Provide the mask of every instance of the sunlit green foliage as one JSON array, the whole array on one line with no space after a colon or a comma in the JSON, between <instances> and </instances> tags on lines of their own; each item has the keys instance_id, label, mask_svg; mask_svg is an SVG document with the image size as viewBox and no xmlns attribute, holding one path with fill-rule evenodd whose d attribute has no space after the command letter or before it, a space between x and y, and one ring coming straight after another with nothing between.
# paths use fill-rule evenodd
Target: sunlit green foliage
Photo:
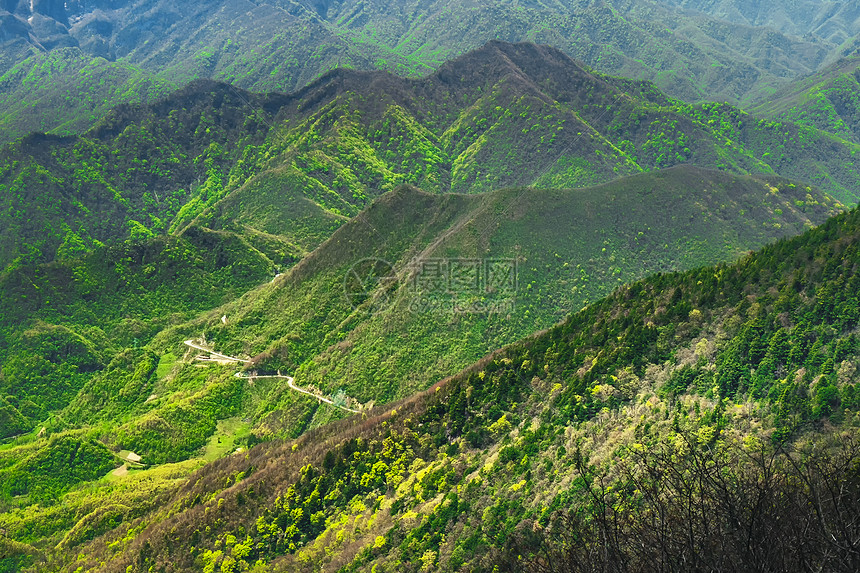
<instances>
[{"instance_id":1,"label":"sunlit green foliage","mask_svg":"<svg viewBox=\"0 0 860 573\"><path fill-rule=\"evenodd\" d=\"M827 214L827 205L805 200L808 189L786 181L739 178L685 167L654 174L638 176L586 190L552 191L514 189L477 196L435 196L404 188L384 197L360 217L341 228L326 245L284 278L223 309L232 319L224 325L214 316L162 334L155 344L166 347L203 330L220 349L255 356L251 369L284 370L333 394L339 389L363 402L393 400L421 389L482 357L485 353L551 325L621 285L651 273L721 261L741 255L783 234L803 231L806 221ZM447 288L417 290L413 282L416 252L429 261L451 259L516 261L516 283L507 295L471 290L451 294ZM376 309L353 307L344 292L344 279L352 265L370 256L391 262L400 278L388 304ZM485 304L487 310L454 312L454 303L466 309ZM291 395L285 388L283 396L271 396L274 405Z\"/></svg>"},{"instance_id":2,"label":"sunlit green foliage","mask_svg":"<svg viewBox=\"0 0 860 573\"><path fill-rule=\"evenodd\" d=\"M153 106L120 106L83 137L65 138L33 135L8 145L0 155L0 189L2 232L0 263L5 267L70 258L118 240L168 232L176 234L194 222L242 233L256 245L267 235L274 235L276 262L289 264L319 244L346 217L355 215L374 198L406 182L432 192L482 192L509 186L532 185L548 188L589 186L627 175L684 164L748 173L776 173L817 185L845 203L856 201L860 178L853 164L857 145L809 127L758 119L726 104L691 105L667 98L651 85L598 75L548 48L494 43L442 67L438 73L418 81L339 70L291 96L260 96L201 81ZM287 216L277 222L267 209Z\"/></svg>"},{"instance_id":3,"label":"sunlit green foliage","mask_svg":"<svg viewBox=\"0 0 860 573\"><path fill-rule=\"evenodd\" d=\"M0 379L0 395L6 396L0 404L3 438L25 432L49 413L65 406L82 390L77 409L68 412L69 419L85 422L116 415L147 398L146 392L158 360L150 354L123 349L143 347L151 337L170 322L219 305L274 275L271 261L240 238L228 232L214 232L193 227L180 238L162 238L101 248L82 258L10 271L0 278L0 308L5 319L0 330L0 358L3 364Z\"/></svg>"},{"instance_id":4,"label":"sunlit green foliage","mask_svg":"<svg viewBox=\"0 0 860 573\"><path fill-rule=\"evenodd\" d=\"M26 495L33 501L48 502L56 498L78 482L96 479L120 464L105 446L78 434L66 434L52 437L42 448L30 448L30 454L19 460L11 459L7 452L3 452L1 473L3 486L0 490L0 503L6 506L10 498Z\"/></svg>"},{"instance_id":5,"label":"sunlit green foliage","mask_svg":"<svg viewBox=\"0 0 860 573\"><path fill-rule=\"evenodd\" d=\"M767 117L773 117L801 125L814 127L834 134L851 141L860 141L860 101L857 96L860 85L858 78L858 59L853 57L844 59L809 77L794 83L775 95L772 99L754 108L754 113Z\"/></svg>"},{"instance_id":6,"label":"sunlit green foliage","mask_svg":"<svg viewBox=\"0 0 860 573\"><path fill-rule=\"evenodd\" d=\"M138 563L189 569L258 566L277 571L338 563L347 570L409 571L504 567L535 571L542 543L560 559L576 546L610 548L639 559L673 559L692 550L702 562L726 555L720 549L749 539L757 524L803 523L802 535L787 525L777 538L760 531L747 551L758 552L779 543L781 561L838 565L857 533L830 527L856 514L858 477L857 345L860 211L854 209L795 239L783 240L730 265L704 267L679 274L659 274L620 289L545 332L502 349L420 395L311 432L295 442L271 442L203 468L163 506L81 548L78 558L57 557L55 568L96 567L106 560L119 569ZM660 551L659 540L682 531L688 542ZM731 558L751 564L756 556L740 553Z\"/></svg>"}]
</instances>

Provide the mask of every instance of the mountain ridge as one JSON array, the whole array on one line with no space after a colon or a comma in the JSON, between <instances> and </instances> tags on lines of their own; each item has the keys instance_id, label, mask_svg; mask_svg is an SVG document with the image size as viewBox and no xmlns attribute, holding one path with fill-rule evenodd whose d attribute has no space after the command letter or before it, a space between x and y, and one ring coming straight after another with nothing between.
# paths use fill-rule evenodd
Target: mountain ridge
<instances>
[{"instance_id":1,"label":"mountain ridge","mask_svg":"<svg viewBox=\"0 0 860 573\"><path fill-rule=\"evenodd\" d=\"M162 332L151 344L165 350L201 332L224 353L251 357L250 371L288 371L303 383L333 394L341 391L361 402L399 399L405 391L417 391L495 347L550 325L607 293L614 286L653 273L739 256L770 238L802 231L808 221L838 206L814 200L798 211L798 201L810 191L781 179L738 177L681 165L675 169L635 176L589 189L573 190L508 189L481 195L434 195L407 186L384 195L274 283L178 328ZM511 305L504 294L419 292L412 285L421 260L517 260L519 288ZM344 279L351 267L367 259L386 261L398 278L384 297L388 302L375 310L374 295L353 301L344 293ZM279 422L280 411L261 424L261 432L294 435L297 421ZM273 392L268 399L270 409L281 403L292 409L289 393ZM315 427L330 419L326 410L304 421ZM449 308L472 309L478 300L491 311L445 312ZM232 317L226 324L219 322L222 315ZM447 332L443 340L433 333Z\"/></svg>"},{"instance_id":2,"label":"mountain ridge","mask_svg":"<svg viewBox=\"0 0 860 573\"><path fill-rule=\"evenodd\" d=\"M174 6L154 0L138 0L119 4L67 3L63 6L17 3L5 18L7 63L0 62L0 81L8 95L0 115L6 136L13 138L34 130L80 133L108 109L126 100L149 102L194 79L206 76L256 91L294 91L333 68L383 69L411 76L426 75L450 59L495 39L551 44L605 72L655 81L663 90L690 101L721 100L752 102L785 83L787 78L804 76L850 50L832 38L807 35L807 39L716 18L705 10L681 12L670 5L646 0L570 1L526 7L498 2L486 5L463 5L440 0L425 5L401 1L392 12L388 4L347 2L331 4L300 2L214 2L193 10L177 11ZM63 92L73 92L82 100L72 113L63 112ZM40 78L35 84L15 82L24 70ZM124 86L117 90L105 89L108 81ZM27 21L31 16L39 31ZM53 59L56 65L43 69Z\"/></svg>"},{"instance_id":3,"label":"mountain ridge","mask_svg":"<svg viewBox=\"0 0 860 573\"><path fill-rule=\"evenodd\" d=\"M841 59L830 66L776 93L771 100L756 107L753 111L765 117L777 118L815 127L854 141L859 139L855 95L858 82L857 71L860 66L860 57L855 56Z\"/></svg>"},{"instance_id":4,"label":"mountain ridge","mask_svg":"<svg viewBox=\"0 0 860 573\"><path fill-rule=\"evenodd\" d=\"M357 214L371 199L403 182L438 192L479 192L507 186L575 187L592 185L626 175L687 163L743 173L774 173L814 183L847 204L856 201L860 178L850 159L860 146L807 126L759 120L731 106L717 104L689 105L665 97L650 84L598 75L552 48L494 42L443 67L440 73L414 80L363 72L334 72L292 95L258 95L202 79L156 104L118 106L85 135L70 139L30 136L6 146L1 155L0 184L8 190L4 227L24 229L5 241L4 266L16 260L50 260L67 238L92 249L93 241L120 240L139 224L149 231L178 233L192 221L218 228L224 206L252 205L259 214L265 206L288 217L279 223L270 217L262 225L245 216L249 238L283 234L293 260L315 245L293 227L283 205L305 203L305 221L317 241L342 218ZM106 228L91 238L79 233L90 216L76 208L53 209L55 201L105 210L97 224ZM24 204L42 205L31 232L17 214ZM79 198L69 198L68 187L78 190Z\"/></svg>"}]
</instances>

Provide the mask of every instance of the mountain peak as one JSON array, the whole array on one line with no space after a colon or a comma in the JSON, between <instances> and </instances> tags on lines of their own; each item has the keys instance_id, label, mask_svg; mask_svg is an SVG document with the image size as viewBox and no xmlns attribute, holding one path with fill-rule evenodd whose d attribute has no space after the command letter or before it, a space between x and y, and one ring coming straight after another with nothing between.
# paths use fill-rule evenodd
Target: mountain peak
<instances>
[{"instance_id":1,"label":"mountain peak","mask_svg":"<svg viewBox=\"0 0 860 573\"><path fill-rule=\"evenodd\" d=\"M339 68L328 72L306 87L292 95L301 101L300 109L310 109L320 103L329 101L346 92L379 94L383 101L393 101L413 112L421 112L415 108L416 95L425 100L436 100L453 96L471 98L476 90L498 90L507 97L533 96L551 105L555 100L566 101L569 96L596 84L600 86L594 93L614 93L618 90L583 64L572 59L559 50L549 46L530 43L512 43L495 40L444 64L437 71L426 77L417 79L402 78L384 71L361 71Z\"/></svg>"},{"instance_id":2,"label":"mountain peak","mask_svg":"<svg viewBox=\"0 0 860 573\"><path fill-rule=\"evenodd\" d=\"M490 77L497 80L506 77L512 77L526 82L539 91L541 90L534 84L550 78L576 76L594 76L585 66L569 57L559 50L550 46L524 42L514 43L492 40L480 48L442 65L433 77L448 85L461 85L466 86L483 85Z\"/></svg>"}]
</instances>

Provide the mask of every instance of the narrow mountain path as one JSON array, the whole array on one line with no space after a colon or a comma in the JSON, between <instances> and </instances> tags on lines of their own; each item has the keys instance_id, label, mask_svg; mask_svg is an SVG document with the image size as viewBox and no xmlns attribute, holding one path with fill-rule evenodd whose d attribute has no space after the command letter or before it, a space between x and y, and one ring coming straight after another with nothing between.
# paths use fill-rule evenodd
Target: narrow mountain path
<instances>
[{"instance_id":1,"label":"narrow mountain path","mask_svg":"<svg viewBox=\"0 0 860 573\"><path fill-rule=\"evenodd\" d=\"M251 360L242 359L225 355L214 351L210 348L207 348L196 343L192 340L185 340L184 344L192 348L208 353L211 357L208 359L202 359L206 361L231 362L247 363Z\"/></svg>"},{"instance_id":2,"label":"narrow mountain path","mask_svg":"<svg viewBox=\"0 0 860 573\"><path fill-rule=\"evenodd\" d=\"M360 410L353 409L337 404L330 399L322 395L310 391L295 385L293 377L284 375L259 375L251 376L242 372L238 372L234 375L239 378L251 378L255 379L262 378L277 378L286 380L289 387L293 390L307 395L338 408L351 413L360 413Z\"/></svg>"},{"instance_id":3,"label":"narrow mountain path","mask_svg":"<svg viewBox=\"0 0 860 573\"><path fill-rule=\"evenodd\" d=\"M353 409L337 404L329 398L326 397L295 385L293 377L279 374L275 375L249 375L241 371L234 374L235 377L251 379L260 378L278 378L287 380L288 387L300 393L305 394L342 410L352 413L360 413L360 410ZM185 345L208 354L208 357L196 357L197 360L208 362L231 363L249 363L249 360L233 357L219 353L210 348L205 347L196 343L193 339L184 341Z\"/></svg>"}]
</instances>

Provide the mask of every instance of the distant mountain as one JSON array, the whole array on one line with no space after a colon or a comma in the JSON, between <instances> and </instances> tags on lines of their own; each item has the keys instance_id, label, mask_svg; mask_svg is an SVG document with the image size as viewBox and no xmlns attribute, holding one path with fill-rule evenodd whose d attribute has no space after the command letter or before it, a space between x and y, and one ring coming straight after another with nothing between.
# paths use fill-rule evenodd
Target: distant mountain
<instances>
[{"instance_id":1,"label":"distant mountain","mask_svg":"<svg viewBox=\"0 0 860 573\"><path fill-rule=\"evenodd\" d=\"M236 232L284 268L324 241L345 218L356 214L373 199L401 184L413 184L431 192L474 193L512 186L553 188L591 186L623 176L684 164L740 173L777 174L815 185L847 205L857 201L860 177L851 164L858 146L809 127L759 120L726 104L687 105L670 99L649 84L599 75L554 49L527 44L493 43L447 64L426 79L408 80L380 72L334 71L292 95L254 95L223 84L201 81L155 104L117 107L84 136L64 138L32 135L0 150L0 187L5 205L0 214L0 266L52 261L58 254L82 252L139 233L179 233L191 223Z\"/></svg>"},{"instance_id":2,"label":"distant mountain","mask_svg":"<svg viewBox=\"0 0 860 573\"><path fill-rule=\"evenodd\" d=\"M654 276L620 289L550 329L496 351L422 393L311 432L296 441L272 441L212 462L164 493L157 506L141 496L142 512L124 504L85 514L57 545L75 549L38 554L31 525L61 522L51 508L34 508L10 527L12 557L35 569L121 571L138 568L171 571L257 567L272 571L336 570L423 571L500 570L539 573L549 561L568 570L630 570L685 570L691 561L703 569L752 570L762 563L777 571L855 569L860 486L857 421L858 319L860 212L854 209L799 237L775 243L734 263ZM104 499L138 499L138 490L151 491L155 469L102 485Z\"/></svg>"},{"instance_id":3,"label":"distant mountain","mask_svg":"<svg viewBox=\"0 0 860 573\"><path fill-rule=\"evenodd\" d=\"M663 0L668 4L673 4L737 24L755 27L767 27L788 35L800 37L818 43L831 46L846 53L857 48L856 37L860 31L860 3L855 0L796 0L788 2L777 0Z\"/></svg>"},{"instance_id":4,"label":"distant mountain","mask_svg":"<svg viewBox=\"0 0 860 573\"><path fill-rule=\"evenodd\" d=\"M848 52L840 38L851 34L854 26L850 10L821 12L813 20L785 26L784 33L767 26L771 21L759 18L746 22L720 20L725 11L696 5L701 11L684 11L653 0L564 0L556 3L514 2L465 3L440 0L425 3L364 1L327 2L270 0L261 2L216 0L190 5L154 0L110 2L26 2L13 0L0 5L0 133L5 141L35 130L65 134L78 133L119 103L154 101L167 90L199 78L215 79L256 91L294 91L333 68L382 69L410 76L430 74L444 62L493 40L530 41L552 45L604 72L653 81L664 91L687 100L754 102L792 79L814 72L824 63Z\"/></svg>"},{"instance_id":5,"label":"distant mountain","mask_svg":"<svg viewBox=\"0 0 860 573\"><path fill-rule=\"evenodd\" d=\"M813 127L826 131L855 142L860 142L860 80L860 56L843 59L823 70L807 78L794 82L776 94L771 100L756 107L751 112L761 116Z\"/></svg>"}]
</instances>

